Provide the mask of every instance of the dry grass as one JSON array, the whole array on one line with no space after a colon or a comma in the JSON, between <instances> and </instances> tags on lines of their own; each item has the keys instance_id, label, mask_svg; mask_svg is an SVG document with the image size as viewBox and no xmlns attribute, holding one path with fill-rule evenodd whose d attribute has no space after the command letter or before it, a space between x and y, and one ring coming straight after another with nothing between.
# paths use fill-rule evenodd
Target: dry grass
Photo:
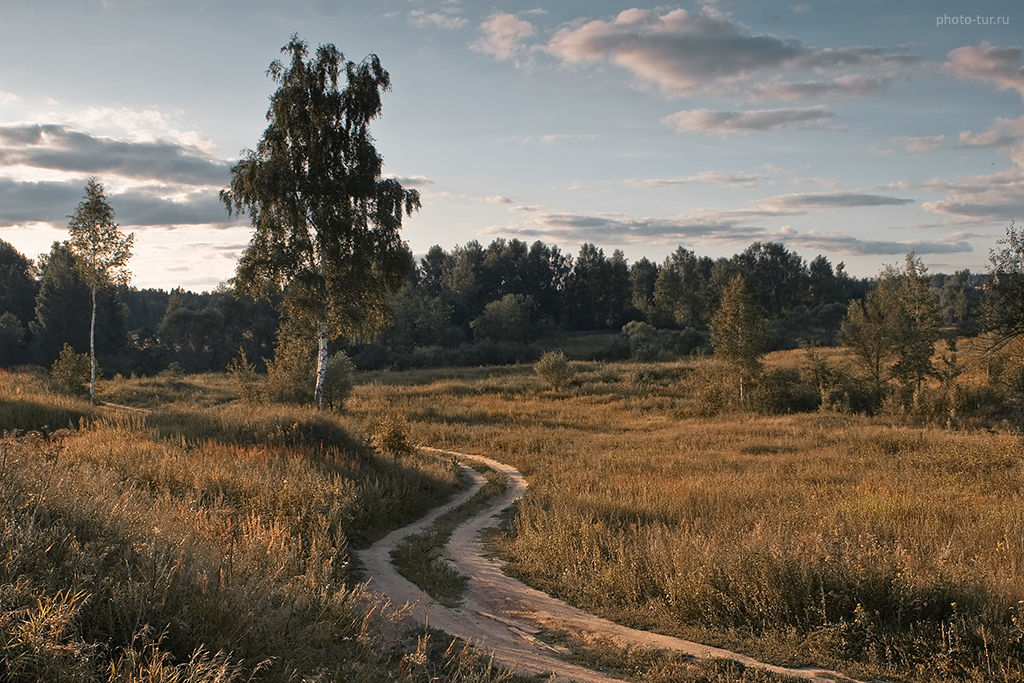
<instances>
[{"instance_id":1,"label":"dry grass","mask_svg":"<svg viewBox=\"0 0 1024 683\"><path fill-rule=\"evenodd\" d=\"M362 442L355 420L295 408L243 407L228 400L227 379L214 377L119 382L105 385L105 398L149 406L153 413L96 409L49 393L44 380L24 373L0 375L0 511L0 679L7 681L212 681L371 680L406 677L410 680L495 681L509 676L463 648L426 647L428 638L395 634L387 616L369 610L361 589L350 582L349 545L367 543L446 499L458 482L450 462L428 456L383 458Z\"/></svg>"},{"instance_id":2,"label":"dry grass","mask_svg":"<svg viewBox=\"0 0 1024 683\"><path fill-rule=\"evenodd\" d=\"M502 547L514 573L574 603L627 623L754 652L780 663L839 666L864 675L900 676L920 680L1008 680L1024 676L1024 624L1016 619L1024 595L1024 506L1020 440L1004 430L916 427L905 421L826 412L774 417L737 412L702 418L694 403L701 374L685 362L648 365L583 363L571 387L551 391L526 367L439 373L383 373L375 384L359 387L349 405L357 413L383 401L405 415L414 438L433 446L480 453L512 463L530 478L531 488ZM802 356L790 353L768 359L768 365L796 365ZM979 369L967 365L964 382L979 382Z\"/></svg>"}]
</instances>

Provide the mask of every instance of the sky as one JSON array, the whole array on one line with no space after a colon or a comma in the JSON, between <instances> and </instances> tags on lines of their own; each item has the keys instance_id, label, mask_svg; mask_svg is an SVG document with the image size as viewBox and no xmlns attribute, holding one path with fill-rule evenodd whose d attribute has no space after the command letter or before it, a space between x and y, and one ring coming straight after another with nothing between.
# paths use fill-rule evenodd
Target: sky
<instances>
[{"instance_id":1,"label":"sky","mask_svg":"<svg viewBox=\"0 0 1024 683\"><path fill-rule=\"evenodd\" d=\"M414 253L499 238L541 241L574 255L584 242L659 262L680 245L701 255L731 256L755 241L779 241L809 261L820 253L862 278L915 252L932 272L981 271L1010 222L1024 219L1024 7L1020 2L737 0L659 4L607 1L479 2L475 0L0 0L0 237L32 259L67 236L67 223L91 176L103 184L122 230L137 236L132 268L134 286L210 290L229 279L253 232L245 216L230 218L217 198L237 160L261 139L273 83L265 71L294 33L313 47L331 42L355 63L376 53L393 85L372 128L386 173L422 193L422 209L404 222L403 234Z\"/></svg>"}]
</instances>

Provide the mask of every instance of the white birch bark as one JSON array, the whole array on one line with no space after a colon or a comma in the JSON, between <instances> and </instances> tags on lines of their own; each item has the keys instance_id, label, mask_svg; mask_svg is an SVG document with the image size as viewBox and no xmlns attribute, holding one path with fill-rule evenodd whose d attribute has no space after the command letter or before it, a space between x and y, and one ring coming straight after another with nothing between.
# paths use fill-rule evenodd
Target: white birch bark
<instances>
[{"instance_id":1,"label":"white birch bark","mask_svg":"<svg viewBox=\"0 0 1024 683\"><path fill-rule=\"evenodd\" d=\"M324 384L326 373L326 368L328 356L328 337L327 324L323 321L318 321L318 338L319 342L318 346L317 367L315 390L315 402L318 409L322 409L323 403Z\"/></svg>"},{"instance_id":2,"label":"white birch bark","mask_svg":"<svg viewBox=\"0 0 1024 683\"><path fill-rule=\"evenodd\" d=\"M96 310L96 292L97 288L93 285L92 292L92 311L90 331L91 376L90 389L90 403L95 406L96 369L95 336Z\"/></svg>"}]
</instances>

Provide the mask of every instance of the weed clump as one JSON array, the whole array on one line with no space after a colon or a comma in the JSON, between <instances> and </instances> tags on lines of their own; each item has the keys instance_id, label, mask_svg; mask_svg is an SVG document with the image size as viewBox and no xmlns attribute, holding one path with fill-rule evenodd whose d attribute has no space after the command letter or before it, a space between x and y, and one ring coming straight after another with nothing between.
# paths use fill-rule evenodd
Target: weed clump
<instances>
[{"instance_id":1,"label":"weed clump","mask_svg":"<svg viewBox=\"0 0 1024 683\"><path fill-rule=\"evenodd\" d=\"M562 390L572 379L574 375L574 370L561 350L546 352L534 365L534 371L543 381L556 391Z\"/></svg>"}]
</instances>

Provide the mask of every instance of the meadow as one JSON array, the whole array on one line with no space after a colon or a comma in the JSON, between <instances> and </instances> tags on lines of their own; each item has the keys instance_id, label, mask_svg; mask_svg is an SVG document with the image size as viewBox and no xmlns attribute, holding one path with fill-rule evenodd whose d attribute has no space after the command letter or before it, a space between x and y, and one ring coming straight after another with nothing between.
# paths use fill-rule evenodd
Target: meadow
<instances>
[{"instance_id":1,"label":"meadow","mask_svg":"<svg viewBox=\"0 0 1024 683\"><path fill-rule=\"evenodd\" d=\"M825 666L865 679L1006 681L1024 678L1024 510L1020 439L1006 421L1010 385L993 381L992 359L974 362L965 351L954 403L921 400L920 410L892 409L868 418L839 400L813 412L769 415L729 405L732 384L711 359L661 362L577 362L572 380L555 391L529 365L361 374L343 412L246 403L225 374L118 379L101 384L102 409L58 393L44 373L28 371L0 374L0 503L4 510L0 540L0 677L5 680L136 681L334 680L497 681L515 677L449 636L401 625L403 613L368 603L351 551L420 516L464 485L452 461L405 449L407 442L490 456L518 467L530 480L529 492L489 541L514 575L569 602L630 625L733 649L777 664ZM641 681L773 680L729 665L566 643L574 657ZM823 361L839 371L849 362L840 349L813 356L798 350L768 356L768 377L798 377L806 391ZM430 563L409 571L425 573L457 602L459 575L447 577ZM414 557L431 559L446 530L440 526L419 540Z\"/></svg>"},{"instance_id":2,"label":"meadow","mask_svg":"<svg viewBox=\"0 0 1024 683\"><path fill-rule=\"evenodd\" d=\"M988 388L985 369L966 365L958 383L961 411L939 421L897 411L872 417L831 409L788 415L762 415L740 410L707 410L707 397L725 385L706 360L659 363L576 363L576 377L564 390L549 389L529 366L409 372L383 372L368 376L348 404L356 416L387 405L405 421L414 441L441 448L481 454L516 465L530 480L530 490L495 545L513 574L570 602L623 623L734 649L780 664L829 666L857 676L905 680L1019 680L1024 674L1024 516L1020 439L981 405ZM797 350L768 357L768 367L814 374L806 354ZM838 350L827 359L835 367L847 362ZM965 408L975 400L973 417Z\"/></svg>"},{"instance_id":3,"label":"meadow","mask_svg":"<svg viewBox=\"0 0 1024 683\"><path fill-rule=\"evenodd\" d=\"M355 577L351 551L443 502L462 483L451 462L426 455L382 456L365 442L361 425L351 418L295 407L241 405L224 375L121 380L103 383L101 398L128 408L99 408L55 393L43 373L0 373L0 659L0 679L7 681L99 681L184 683L321 680L501 681L511 676L450 638L397 626L401 611L371 605Z\"/></svg>"}]
</instances>

